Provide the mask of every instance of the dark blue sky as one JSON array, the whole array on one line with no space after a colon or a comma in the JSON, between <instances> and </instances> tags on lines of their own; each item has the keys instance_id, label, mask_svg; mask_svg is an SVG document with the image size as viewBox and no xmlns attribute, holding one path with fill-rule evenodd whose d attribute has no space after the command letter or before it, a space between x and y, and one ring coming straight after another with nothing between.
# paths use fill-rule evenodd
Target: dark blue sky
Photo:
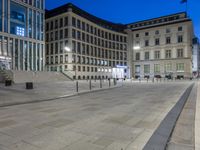
<instances>
[{"instance_id":1,"label":"dark blue sky","mask_svg":"<svg viewBox=\"0 0 200 150\"><path fill-rule=\"evenodd\" d=\"M46 0L46 7L47 9L51 9L57 7L66 3L70 2L90 13L94 15L103 19L117 23L129 23L142 20L153 18L174 13L181 12L186 10L186 8L185 4L180 4L180 0ZM189 15L192 19L194 24L195 32L195 33L200 39L200 0L188 0L188 9Z\"/></svg>"}]
</instances>

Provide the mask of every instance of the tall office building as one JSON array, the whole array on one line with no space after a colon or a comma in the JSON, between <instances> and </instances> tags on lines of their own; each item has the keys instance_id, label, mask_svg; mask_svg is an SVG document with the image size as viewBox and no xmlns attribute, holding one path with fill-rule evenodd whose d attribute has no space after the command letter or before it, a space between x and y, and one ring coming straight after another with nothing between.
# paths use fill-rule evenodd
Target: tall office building
<instances>
[{"instance_id":1,"label":"tall office building","mask_svg":"<svg viewBox=\"0 0 200 150\"><path fill-rule=\"evenodd\" d=\"M192 40L194 35L193 32L193 27L191 19L187 15L186 13L179 13L170 15L143 21L141 21L130 24L127 25L127 30L129 37L128 43L130 54L129 61L129 65L131 65L131 72L133 77L161 77L170 76L174 78L187 78L192 77Z\"/></svg>"},{"instance_id":2,"label":"tall office building","mask_svg":"<svg viewBox=\"0 0 200 150\"><path fill-rule=\"evenodd\" d=\"M44 26L44 17L45 11L44 0L0 0L0 65L1 69L5 69L7 70L11 69L15 70L28 71L30 70L35 71L41 71L44 69L45 61L45 57Z\"/></svg>"},{"instance_id":3,"label":"tall office building","mask_svg":"<svg viewBox=\"0 0 200 150\"><path fill-rule=\"evenodd\" d=\"M129 77L129 69L127 65L127 35L124 30L126 25L116 24L112 23L93 16L70 3L46 12L46 60L47 70L52 71L64 71L67 75L77 79L84 79L115 78L120 78Z\"/></svg>"},{"instance_id":4,"label":"tall office building","mask_svg":"<svg viewBox=\"0 0 200 150\"><path fill-rule=\"evenodd\" d=\"M198 38L196 36L193 40L193 69L192 67L193 71L193 76L195 77L199 77L200 75L200 43Z\"/></svg>"}]
</instances>

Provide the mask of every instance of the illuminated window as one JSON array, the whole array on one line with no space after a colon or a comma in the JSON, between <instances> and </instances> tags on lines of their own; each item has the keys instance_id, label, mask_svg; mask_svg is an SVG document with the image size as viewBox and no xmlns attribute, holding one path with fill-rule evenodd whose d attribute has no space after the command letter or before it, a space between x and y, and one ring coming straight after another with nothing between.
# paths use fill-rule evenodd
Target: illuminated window
<instances>
[{"instance_id":1,"label":"illuminated window","mask_svg":"<svg viewBox=\"0 0 200 150\"><path fill-rule=\"evenodd\" d=\"M16 30L16 35L23 36L25 36L25 29L21 27L18 27L17 25Z\"/></svg>"}]
</instances>

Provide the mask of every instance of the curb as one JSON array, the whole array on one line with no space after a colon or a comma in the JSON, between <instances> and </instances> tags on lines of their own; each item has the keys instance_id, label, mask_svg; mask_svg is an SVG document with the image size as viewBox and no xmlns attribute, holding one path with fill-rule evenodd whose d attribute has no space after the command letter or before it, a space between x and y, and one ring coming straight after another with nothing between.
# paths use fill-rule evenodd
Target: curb
<instances>
[{"instance_id":1,"label":"curb","mask_svg":"<svg viewBox=\"0 0 200 150\"><path fill-rule=\"evenodd\" d=\"M91 90L80 92L68 95L64 95L52 98L44 99L37 100L33 100L25 102L19 102L3 104L0 105L0 109L2 107L7 107L11 106L22 105L34 103L38 103L43 102L56 100L64 98L68 98L80 95L82 95L90 93L98 92L107 90L112 89L118 88L122 87L122 85L118 85L120 86L117 86L106 88Z\"/></svg>"},{"instance_id":2,"label":"curb","mask_svg":"<svg viewBox=\"0 0 200 150\"><path fill-rule=\"evenodd\" d=\"M175 105L169 112L167 115L160 124L158 128L156 129L151 137L144 147L143 150L165 150L172 133L177 121L188 98L194 85L194 83L188 87L181 96L177 103Z\"/></svg>"}]
</instances>

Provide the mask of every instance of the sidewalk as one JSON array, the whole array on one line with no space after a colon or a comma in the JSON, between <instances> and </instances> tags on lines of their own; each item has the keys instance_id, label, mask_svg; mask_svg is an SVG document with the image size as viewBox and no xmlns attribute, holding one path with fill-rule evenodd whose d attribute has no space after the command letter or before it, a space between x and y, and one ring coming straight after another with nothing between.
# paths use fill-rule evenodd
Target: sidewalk
<instances>
[{"instance_id":1,"label":"sidewalk","mask_svg":"<svg viewBox=\"0 0 200 150\"><path fill-rule=\"evenodd\" d=\"M90 90L90 82L88 81L78 81L78 93L77 90L76 85L76 81L55 82L39 83L34 83L34 89L30 90L26 90L25 88L25 84L15 84L9 87L5 87L4 84L0 84L0 106L4 106L17 104L34 102L41 101L56 99L64 97L68 97L83 93L99 90L115 87L120 86L120 82L115 86L113 81L111 81L111 85L109 88L109 81L107 80L102 81L102 89L100 86L100 82L99 80L93 81L95 80L91 81L91 89L93 90Z\"/></svg>"},{"instance_id":2,"label":"sidewalk","mask_svg":"<svg viewBox=\"0 0 200 150\"><path fill-rule=\"evenodd\" d=\"M197 92L197 96L196 109L195 124L195 150L200 150L200 80L198 83Z\"/></svg>"}]
</instances>

